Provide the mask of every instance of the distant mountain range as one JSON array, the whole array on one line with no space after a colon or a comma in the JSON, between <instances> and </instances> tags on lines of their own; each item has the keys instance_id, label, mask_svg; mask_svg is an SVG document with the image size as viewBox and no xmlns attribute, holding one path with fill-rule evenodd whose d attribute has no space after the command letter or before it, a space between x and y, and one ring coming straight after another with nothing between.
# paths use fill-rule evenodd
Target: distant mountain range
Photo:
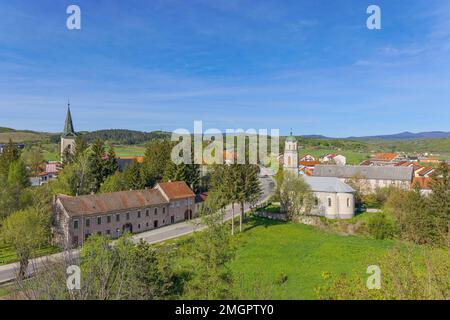
<instances>
[{"instance_id":1,"label":"distant mountain range","mask_svg":"<svg viewBox=\"0 0 450 320\"><path fill-rule=\"evenodd\" d=\"M414 133L405 131L407 132L403 132L395 134L385 135L363 136L358 137L352 136L343 139L364 140L400 140L423 139L446 138L450 138L450 132L436 131L424 132ZM302 135L301 137L307 138L324 139L336 139L336 138L319 135Z\"/></svg>"},{"instance_id":2,"label":"distant mountain range","mask_svg":"<svg viewBox=\"0 0 450 320\"><path fill-rule=\"evenodd\" d=\"M132 144L141 143L153 139L170 138L170 132L159 131L147 132L137 131L122 129L108 129L89 132L82 132L85 137L88 141L92 141L97 138L127 144ZM428 132L421 132L417 133L407 132L403 132L395 134L385 135L361 136L352 136L345 138L337 138L320 135L302 135L299 137L314 139L340 139L363 140L403 140L426 139L450 138L450 132L438 131L432 131ZM53 133L39 132L28 130L17 130L9 128L0 127L0 143L7 142L11 137L15 142L34 141L38 141L49 138L54 142L59 141L60 133Z\"/></svg>"}]
</instances>

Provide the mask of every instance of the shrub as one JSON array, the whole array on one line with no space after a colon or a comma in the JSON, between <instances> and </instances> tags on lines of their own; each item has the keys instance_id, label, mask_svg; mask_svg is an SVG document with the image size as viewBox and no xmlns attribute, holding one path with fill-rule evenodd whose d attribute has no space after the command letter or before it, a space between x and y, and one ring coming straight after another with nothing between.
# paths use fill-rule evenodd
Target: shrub
<instances>
[{"instance_id":1,"label":"shrub","mask_svg":"<svg viewBox=\"0 0 450 320\"><path fill-rule=\"evenodd\" d=\"M390 238L394 237L396 228L393 221L387 217L385 213L381 213L375 215L368 220L367 225L368 232L376 239L383 239Z\"/></svg>"}]
</instances>

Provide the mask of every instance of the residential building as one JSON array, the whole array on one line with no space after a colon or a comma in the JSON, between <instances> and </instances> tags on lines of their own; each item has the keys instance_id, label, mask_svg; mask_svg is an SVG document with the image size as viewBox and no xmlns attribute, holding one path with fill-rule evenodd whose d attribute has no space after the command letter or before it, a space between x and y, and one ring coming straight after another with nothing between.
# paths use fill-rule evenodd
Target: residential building
<instances>
[{"instance_id":1,"label":"residential building","mask_svg":"<svg viewBox=\"0 0 450 320\"><path fill-rule=\"evenodd\" d=\"M373 165L383 166L387 165L391 165L397 162L404 160L406 160L405 157L404 157L397 153L376 153L370 160Z\"/></svg>"},{"instance_id":2,"label":"residential building","mask_svg":"<svg viewBox=\"0 0 450 320\"><path fill-rule=\"evenodd\" d=\"M321 163L331 163L339 165L346 165L346 157L342 155L334 154L328 154L321 156L320 159L319 159Z\"/></svg>"},{"instance_id":3,"label":"residential building","mask_svg":"<svg viewBox=\"0 0 450 320\"><path fill-rule=\"evenodd\" d=\"M306 161L307 162L316 161L316 158L313 156L309 154L305 154L307 155L302 156L299 161L301 162L304 161L302 162Z\"/></svg>"},{"instance_id":4,"label":"residential building","mask_svg":"<svg viewBox=\"0 0 450 320\"><path fill-rule=\"evenodd\" d=\"M53 202L53 231L55 243L63 247L76 247L82 244L85 239L94 234L100 234L114 239L120 236L125 232L137 233L155 229L164 226L191 219L197 215L194 192L182 181L157 184L155 188L151 189L127 191L79 196L57 195Z\"/></svg>"}]
</instances>

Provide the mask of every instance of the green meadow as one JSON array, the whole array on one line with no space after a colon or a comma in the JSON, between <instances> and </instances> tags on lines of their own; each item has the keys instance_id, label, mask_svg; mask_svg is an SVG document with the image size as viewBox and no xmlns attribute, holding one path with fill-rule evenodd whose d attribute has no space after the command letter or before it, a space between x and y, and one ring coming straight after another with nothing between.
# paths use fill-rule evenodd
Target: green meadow
<instances>
[{"instance_id":1,"label":"green meadow","mask_svg":"<svg viewBox=\"0 0 450 320\"><path fill-rule=\"evenodd\" d=\"M246 231L239 235L237 241L237 253L234 260L230 264L230 268L241 284L235 289L248 294L247 299L258 298L258 292L267 291L269 299L317 299L315 288L324 284L323 275L327 273L339 274L344 273L349 274L360 273L364 275L368 265L377 264L378 260L388 249L392 248L395 242L390 240L379 240L358 236L343 236L322 231L316 228L300 224L290 223L281 223L269 220L254 218L247 227Z\"/></svg>"}]
</instances>

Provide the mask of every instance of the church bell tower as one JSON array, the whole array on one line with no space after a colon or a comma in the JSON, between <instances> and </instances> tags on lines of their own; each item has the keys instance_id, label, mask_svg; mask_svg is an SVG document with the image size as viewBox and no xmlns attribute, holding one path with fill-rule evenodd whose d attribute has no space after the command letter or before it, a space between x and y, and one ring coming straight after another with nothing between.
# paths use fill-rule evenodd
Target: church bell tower
<instances>
[{"instance_id":1,"label":"church bell tower","mask_svg":"<svg viewBox=\"0 0 450 320\"><path fill-rule=\"evenodd\" d=\"M292 134L292 129L290 135L286 140L285 144L284 157L284 171L286 172L290 172L296 175L298 175L298 147L296 139L294 138Z\"/></svg>"},{"instance_id":2,"label":"church bell tower","mask_svg":"<svg viewBox=\"0 0 450 320\"><path fill-rule=\"evenodd\" d=\"M64 156L66 152L69 153L73 154L75 150L75 139L77 136L76 132L75 134L72 118L70 108L70 102L68 102L67 112L66 117L64 129L64 131L61 137L61 161L63 161Z\"/></svg>"}]
</instances>

